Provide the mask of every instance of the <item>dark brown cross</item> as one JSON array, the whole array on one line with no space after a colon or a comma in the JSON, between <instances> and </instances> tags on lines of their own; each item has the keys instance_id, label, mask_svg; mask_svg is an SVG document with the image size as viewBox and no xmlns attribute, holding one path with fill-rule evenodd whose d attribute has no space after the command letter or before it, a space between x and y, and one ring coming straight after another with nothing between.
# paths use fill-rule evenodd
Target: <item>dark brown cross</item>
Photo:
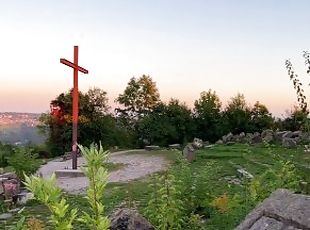
<instances>
[{"instance_id":1,"label":"dark brown cross","mask_svg":"<svg viewBox=\"0 0 310 230\"><path fill-rule=\"evenodd\" d=\"M88 70L85 69L79 66L78 65L78 46L74 46L74 61L73 63L63 58L59 59L61 63L73 68L73 94L72 99L73 97L72 108L73 117L72 122L72 169L77 169L77 140L78 120L79 101L78 88L78 73L79 71L85 74L88 74Z\"/></svg>"}]
</instances>

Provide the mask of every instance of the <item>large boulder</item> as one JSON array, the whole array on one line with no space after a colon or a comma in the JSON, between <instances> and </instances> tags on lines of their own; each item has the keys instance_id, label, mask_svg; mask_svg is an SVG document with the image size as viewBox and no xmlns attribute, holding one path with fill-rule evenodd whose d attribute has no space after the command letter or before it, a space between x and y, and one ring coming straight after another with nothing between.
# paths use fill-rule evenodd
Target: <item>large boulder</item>
<instances>
[{"instance_id":1,"label":"large boulder","mask_svg":"<svg viewBox=\"0 0 310 230\"><path fill-rule=\"evenodd\" d=\"M293 136L293 132L291 131L285 131L285 132L282 136L282 138L292 138Z\"/></svg>"},{"instance_id":2,"label":"large boulder","mask_svg":"<svg viewBox=\"0 0 310 230\"><path fill-rule=\"evenodd\" d=\"M195 149L199 149L203 148L204 144L204 143L201 139L197 138L194 138L192 145Z\"/></svg>"},{"instance_id":3,"label":"large boulder","mask_svg":"<svg viewBox=\"0 0 310 230\"><path fill-rule=\"evenodd\" d=\"M144 217L139 214L136 210L127 208L117 208L110 216L111 223L110 230L155 230L155 229Z\"/></svg>"},{"instance_id":4,"label":"large boulder","mask_svg":"<svg viewBox=\"0 0 310 230\"><path fill-rule=\"evenodd\" d=\"M310 230L310 196L295 194L287 190L283 189L279 189L272 193L270 197L261 204L247 215L245 219L236 229L237 230L293 230Z\"/></svg>"},{"instance_id":5,"label":"large boulder","mask_svg":"<svg viewBox=\"0 0 310 230\"><path fill-rule=\"evenodd\" d=\"M283 138L282 141L282 146L288 148L292 148L296 146L297 145L297 141L293 138Z\"/></svg>"},{"instance_id":6,"label":"large boulder","mask_svg":"<svg viewBox=\"0 0 310 230\"><path fill-rule=\"evenodd\" d=\"M224 143L226 143L230 141L232 141L234 135L230 132L231 133L227 133L229 134L223 136L222 139Z\"/></svg>"},{"instance_id":7,"label":"large boulder","mask_svg":"<svg viewBox=\"0 0 310 230\"><path fill-rule=\"evenodd\" d=\"M268 129L269 130L265 130L261 133L261 137L263 141L269 143L273 141L274 139L274 133L273 131Z\"/></svg>"},{"instance_id":8,"label":"large boulder","mask_svg":"<svg viewBox=\"0 0 310 230\"><path fill-rule=\"evenodd\" d=\"M280 143L282 142L283 135L287 133L289 131L278 131L274 133L275 140Z\"/></svg>"},{"instance_id":9,"label":"large boulder","mask_svg":"<svg viewBox=\"0 0 310 230\"><path fill-rule=\"evenodd\" d=\"M184 148L182 152L184 157L190 162L192 162L195 158L195 149L192 144L187 144Z\"/></svg>"},{"instance_id":10,"label":"large boulder","mask_svg":"<svg viewBox=\"0 0 310 230\"><path fill-rule=\"evenodd\" d=\"M262 142L262 138L260 134L261 133L255 132L252 137L250 141L251 144L258 144Z\"/></svg>"}]
</instances>

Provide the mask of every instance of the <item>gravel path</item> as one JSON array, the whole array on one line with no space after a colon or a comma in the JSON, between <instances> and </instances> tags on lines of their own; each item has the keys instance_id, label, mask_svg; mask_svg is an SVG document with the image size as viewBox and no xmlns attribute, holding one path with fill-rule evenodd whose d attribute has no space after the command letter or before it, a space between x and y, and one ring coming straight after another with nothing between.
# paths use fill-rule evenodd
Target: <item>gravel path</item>
<instances>
[{"instance_id":1,"label":"gravel path","mask_svg":"<svg viewBox=\"0 0 310 230\"><path fill-rule=\"evenodd\" d=\"M117 170L110 172L108 180L110 182L127 182L136 179L142 178L149 174L160 171L164 170L168 166L169 162L165 158L161 156L154 156L136 153L129 153L132 152L146 151L144 150L128 150L126 151L122 151L111 153L109 156L108 161L114 163L121 163L125 165L125 166ZM77 194L84 193L88 185L88 179L85 177L67 178L69 177L61 177L57 178L56 185L68 192L72 194ZM49 178L55 170L67 169L71 167L71 160L63 161L62 162L60 158L55 160L51 161L41 167L38 172L45 178ZM85 159L81 156L78 160L78 168L85 163Z\"/></svg>"}]
</instances>

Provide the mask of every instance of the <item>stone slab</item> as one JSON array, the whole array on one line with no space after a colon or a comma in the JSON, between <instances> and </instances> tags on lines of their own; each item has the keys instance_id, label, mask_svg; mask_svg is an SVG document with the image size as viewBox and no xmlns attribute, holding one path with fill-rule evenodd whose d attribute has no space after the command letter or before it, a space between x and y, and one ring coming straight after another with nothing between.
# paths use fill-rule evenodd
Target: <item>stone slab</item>
<instances>
[{"instance_id":1,"label":"stone slab","mask_svg":"<svg viewBox=\"0 0 310 230\"><path fill-rule=\"evenodd\" d=\"M74 170L72 169L65 169L61 170L56 170L55 172L56 178L64 177L69 178L81 177L85 177L84 173L79 169Z\"/></svg>"},{"instance_id":2,"label":"stone slab","mask_svg":"<svg viewBox=\"0 0 310 230\"><path fill-rule=\"evenodd\" d=\"M237 230L276 229L291 229L310 230L310 196L303 195L299 194L295 194L285 189L279 189L272 193L270 197L263 201L259 206L249 213L245 219L236 229ZM263 225L269 224L275 226L275 227L264 228ZM283 225L279 228L278 228L279 224L278 221ZM256 227L260 226L261 228Z\"/></svg>"}]
</instances>

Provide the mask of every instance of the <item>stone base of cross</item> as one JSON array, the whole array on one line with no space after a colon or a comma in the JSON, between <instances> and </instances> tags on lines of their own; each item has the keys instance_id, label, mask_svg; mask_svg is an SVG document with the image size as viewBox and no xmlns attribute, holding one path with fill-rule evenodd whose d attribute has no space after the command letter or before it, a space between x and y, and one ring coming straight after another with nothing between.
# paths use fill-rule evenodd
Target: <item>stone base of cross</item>
<instances>
[{"instance_id":1,"label":"stone base of cross","mask_svg":"<svg viewBox=\"0 0 310 230\"><path fill-rule=\"evenodd\" d=\"M79 71L85 74L88 74L88 70L87 70L83 68L78 65L78 46L74 46L74 61L73 63L65 59L61 58L60 61L61 63L73 68L73 78L72 107L72 159L72 169L77 169L77 152L78 148L77 143L78 119L79 105L78 82L78 73Z\"/></svg>"}]
</instances>

